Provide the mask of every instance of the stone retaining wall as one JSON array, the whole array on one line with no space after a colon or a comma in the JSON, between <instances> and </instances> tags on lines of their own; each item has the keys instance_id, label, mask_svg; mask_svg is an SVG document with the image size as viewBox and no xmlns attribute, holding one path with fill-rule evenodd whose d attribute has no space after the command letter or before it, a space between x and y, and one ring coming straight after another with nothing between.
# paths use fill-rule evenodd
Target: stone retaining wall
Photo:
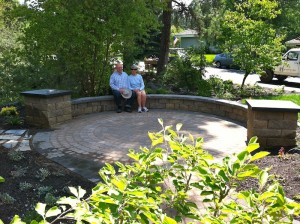
<instances>
[{"instance_id":1,"label":"stone retaining wall","mask_svg":"<svg viewBox=\"0 0 300 224\"><path fill-rule=\"evenodd\" d=\"M235 102L224 100L205 97L182 95L171 95L149 94L147 97L147 107L150 109L165 109L201 112L219 116L239 123L247 128L247 137L248 141L252 136L257 136L259 144L263 147L284 146L292 146L296 145L297 115L300 111L300 107L290 101L258 100L247 100L248 106ZM116 107L113 96L88 97L70 100L71 91L60 90L44 89L24 92L20 93L25 96L26 122L31 125L49 128L53 128L57 125L78 116L86 114L107 111L115 111ZM133 108L137 110L137 104Z\"/></svg>"},{"instance_id":2,"label":"stone retaining wall","mask_svg":"<svg viewBox=\"0 0 300 224\"><path fill-rule=\"evenodd\" d=\"M210 98L206 97L193 96L181 95L169 95L151 94L147 94L147 107L150 109L162 109L181 110L199 112L207 113L231 119L240 123L245 127L247 123L247 106L242 104L230 101ZM113 96L101 96L97 97L89 97L72 100L72 116L74 117L85 114L98 112L109 111L114 111L116 108L114 101Z\"/></svg>"}]
</instances>

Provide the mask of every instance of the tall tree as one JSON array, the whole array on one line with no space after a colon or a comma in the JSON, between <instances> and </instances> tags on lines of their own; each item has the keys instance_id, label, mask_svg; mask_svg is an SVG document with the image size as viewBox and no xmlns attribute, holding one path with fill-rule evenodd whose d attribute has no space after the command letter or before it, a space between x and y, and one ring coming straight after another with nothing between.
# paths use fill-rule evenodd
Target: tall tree
<instances>
[{"instance_id":1,"label":"tall tree","mask_svg":"<svg viewBox=\"0 0 300 224\"><path fill-rule=\"evenodd\" d=\"M18 65L24 63L20 61L18 56L15 52L23 46L18 42L18 38L22 36L21 28L22 22L11 18L10 19L9 15L13 8L19 4L17 1L5 0L0 0L0 103L14 101L19 95L20 86L16 85L15 81L20 78L19 75L20 70L11 72L10 67Z\"/></svg>"},{"instance_id":2,"label":"tall tree","mask_svg":"<svg viewBox=\"0 0 300 224\"><path fill-rule=\"evenodd\" d=\"M277 16L274 20L273 23L276 28L286 33L287 34L285 40L289 40L297 37L300 36L300 25L299 27L300 21L300 1L298 0L278 0L279 8L280 8L282 13Z\"/></svg>"},{"instance_id":3,"label":"tall tree","mask_svg":"<svg viewBox=\"0 0 300 224\"><path fill-rule=\"evenodd\" d=\"M284 36L277 32L272 26L271 21L281 12L278 8L278 3L275 1L267 0L263 1L259 0L246 0L248 1L235 2L233 6L233 10L226 10L224 17L224 21L222 25L223 33L223 39L224 43L223 47L227 52L231 52L235 63L245 72L241 88L243 88L246 78L250 73L255 71L263 75L264 69L273 67L281 58L281 54L282 46L281 42Z\"/></svg>"},{"instance_id":4,"label":"tall tree","mask_svg":"<svg viewBox=\"0 0 300 224\"><path fill-rule=\"evenodd\" d=\"M154 15L151 7L152 1L136 0L119 1L117 0L103 1L93 0L34 0L29 2L29 7L22 6L18 11L18 15L22 18L26 19L27 24L24 28L25 34L23 41L25 45L25 52L29 61L31 62L32 72L34 80L32 87L35 88L39 87L64 88L72 89L75 94L86 96L91 96L108 93L108 82L112 67L110 63L110 59L118 54L122 54L133 46L138 39L148 35L148 30L156 27L157 23L157 19Z\"/></svg>"},{"instance_id":5,"label":"tall tree","mask_svg":"<svg viewBox=\"0 0 300 224\"><path fill-rule=\"evenodd\" d=\"M165 0L165 4L164 9L162 15L162 30L161 35L160 48L159 59L157 67L157 74L159 75L163 72L168 61L169 51L169 47L171 31L171 27L172 7L172 0Z\"/></svg>"},{"instance_id":6,"label":"tall tree","mask_svg":"<svg viewBox=\"0 0 300 224\"><path fill-rule=\"evenodd\" d=\"M159 75L164 72L166 64L167 64L168 60L170 41L171 31L172 19L172 15L174 11L175 10L179 12L182 16L182 14L191 15L189 12L190 9L189 9L184 1L180 0L163 0L163 4L162 23L161 35L160 48L159 59L158 63L157 74Z\"/></svg>"}]
</instances>

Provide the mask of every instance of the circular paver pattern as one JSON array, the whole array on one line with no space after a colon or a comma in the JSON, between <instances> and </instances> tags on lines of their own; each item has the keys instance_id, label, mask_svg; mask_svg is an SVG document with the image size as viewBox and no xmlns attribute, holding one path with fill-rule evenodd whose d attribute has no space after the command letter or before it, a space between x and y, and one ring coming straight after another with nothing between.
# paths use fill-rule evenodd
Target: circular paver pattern
<instances>
[{"instance_id":1,"label":"circular paver pattern","mask_svg":"<svg viewBox=\"0 0 300 224\"><path fill-rule=\"evenodd\" d=\"M111 163L117 161L128 162L130 158L126 155L129 149L139 150L140 146L151 148L151 142L147 135L148 131L156 132L162 130L157 118L162 118L165 126L170 125L175 126L178 122L183 124L182 131L191 133L195 137L204 137L204 143L203 148L208 151L217 158L221 158L228 154L244 149L246 145L246 128L240 125L222 118L207 114L194 112L166 110L155 109L147 113L128 113L124 112L119 114L112 112L95 113L78 117L57 127L56 130L40 132L33 137L33 147L47 157L84 176L94 181L98 181L98 171L106 162Z\"/></svg>"}]
</instances>

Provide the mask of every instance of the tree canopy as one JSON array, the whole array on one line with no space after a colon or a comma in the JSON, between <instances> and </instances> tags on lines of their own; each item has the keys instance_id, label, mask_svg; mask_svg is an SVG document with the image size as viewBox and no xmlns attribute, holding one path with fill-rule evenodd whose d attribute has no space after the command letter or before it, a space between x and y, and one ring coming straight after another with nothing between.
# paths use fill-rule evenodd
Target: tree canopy
<instances>
[{"instance_id":1,"label":"tree canopy","mask_svg":"<svg viewBox=\"0 0 300 224\"><path fill-rule=\"evenodd\" d=\"M67 88L82 96L91 96L108 93L108 77L112 70L110 62L112 58L124 53L128 54L130 53L134 54L135 42L149 36L148 30L157 28L157 18L153 15L155 5L151 1L137 0L119 1L115 0L107 1L88 0L84 1L76 0L36 0L30 1L29 6L20 6L15 15L27 22L24 28L24 38L22 38L25 48L24 54L26 58L30 63L35 82L32 83L32 87L39 86L36 82L43 83L44 87L59 88Z\"/></svg>"},{"instance_id":2,"label":"tree canopy","mask_svg":"<svg viewBox=\"0 0 300 224\"><path fill-rule=\"evenodd\" d=\"M245 71L242 87L243 88L244 83L248 75L252 72L262 73L267 68L273 67L281 59L282 41L284 36L276 31L270 22L272 19L276 18L279 13L280 15L280 10L276 1L271 1L267 0L263 1L257 0L248 0L241 3L234 3L234 10L227 10L224 15L224 20L222 24L223 38L224 43L223 46L226 52L230 52L232 54L235 64Z\"/></svg>"}]
</instances>

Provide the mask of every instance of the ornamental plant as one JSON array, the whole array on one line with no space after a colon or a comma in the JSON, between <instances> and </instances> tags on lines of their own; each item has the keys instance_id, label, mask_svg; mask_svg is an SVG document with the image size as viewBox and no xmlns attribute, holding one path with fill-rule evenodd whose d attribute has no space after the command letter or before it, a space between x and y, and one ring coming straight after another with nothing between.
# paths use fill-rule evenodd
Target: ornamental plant
<instances>
[{"instance_id":1,"label":"ornamental plant","mask_svg":"<svg viewBox=\"0 0 300 224\"><path fill-rule=\"evenodd\" d=\"M3 116L5 119L5 123L11 125L19 125L23 124L23 121L21 117L20 117L16 107L14 106L5 106L7 107L3 107L0 112L0 116Z\"/></svg>"},{"instance_id":2,"label":"ornamental plant","mask_svg":"<svg viewBox=\"0 0 300 224\"><path fill-rule=\"evenodd\" d=\"M0 112L0 115L3 116L17 116L18 114L17 110L15 106L5 106L7 107L3 107Z\"/></svg>"},{"instance_id":3,"label":"ornamental plant","mask_svg":"<svg viewBox=\"0 0 300 224\"><path fill-rule=\"evenodd\" d=\"M48 208L44 203L37 203L36 210L44 220L40 222L33 219L32 223L55 223L66 220L76 220L76 223L103 223L107 224L118 223L155 223L174 224L188 220L193 223L292 223L294 217L300 213L300 205L292 200L285 197L282 186L277 182L274 176L268 174L268 169L263 170L251 162L270 154L264 151L253 153L259 146L256 137L252 138L245 149L237 154L227 156L220 162L202 148L203 140L181 132L182 124L177 124L174 131L173 126L164 126L163 121L158 119L163 129L157 133L149 132L149 137L152 142L151 148L141 147L138 151L131 149L128 156L133 160L131 164L123 164L118 162L114 165L108 164L99 171L102 181L97 184L90 195L86 197L86 191L80 187L69 187L72 196L60 198L55 206ZM258 183L258 189L253 189L238 191L237 188L241 182L245 181L249 178L255 178ZM189 195L191 191L196 192L202 205L200 208ZM23 223L19 216L15 216L11 223Z\"/></svg>"}]
</instances>

